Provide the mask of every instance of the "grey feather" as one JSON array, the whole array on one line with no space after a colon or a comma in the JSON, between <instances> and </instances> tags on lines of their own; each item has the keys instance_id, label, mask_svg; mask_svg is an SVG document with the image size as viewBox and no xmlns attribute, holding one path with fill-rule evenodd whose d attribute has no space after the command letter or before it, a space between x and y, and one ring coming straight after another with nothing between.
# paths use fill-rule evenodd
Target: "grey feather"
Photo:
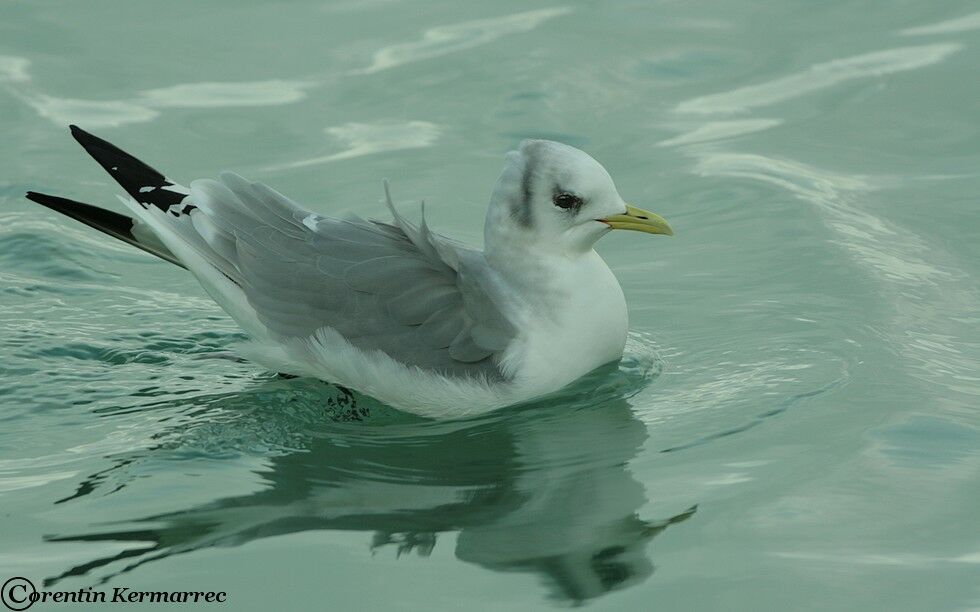
<instances>
[{"instance_id":1,"label":"grey feather","mask_svg":"<svg viewBox=\"0 0 980 612\"><path fill-rule=\"evenodd\" d=\"M483 347L478 346L470 333L470 328L466 327L460 332L450 345L449 350L450 356L454 359L464 362L476 362L485 358L491 354L491 351Z\"/></svg>"},{"instance_id":2,"label":"grey feather","mask_svg":"<svg viewBox=\"0 0 980 612\"><path fill-rule=\"evenodd\" d=\"M447 349L463 329L464 321L457 306L452 305L434 312L423 323L420 329L422 340L427 346L437 349Z\"/></svg>"},{"instance_id":3,"label":"grey feather","mask_svg":"<svg viewBox=\"0 0 980 612\"><path fill-rule=\"evenodd\" d=\"M511 204L512 215L521 226L529 227L533 224L532 213L532 205L534 193L534 185L537 169L537 159L534 154L535 148L533 143L522 147L526 158L521 180L521 187L520 194Z\"/></svg>"},{"instance_id":4,"label":"grey feather","mask_svg":"<svg viewBox=\"0 0 980 612\"><path fill-rule=\"evenodd\" d=\"M460 308L462 304L458 292L458 288L452 285L439 283L431 285L420 285L407 290L386 301L389 315L397 321L405 325L421 325L432 313L448 307Z\"/></svg>"},{"instance_id":5,"label":"grey feather","mask_svg":"<svg viewBox=\"0 0 980 612\"><path fill-rule=\"evenodd\" d=\"M196 207L172 220L176 231L196 250L239 285L259 320L276 336L305 338L324 327L332 328L363 351L380 350L404 364L459 377L477 375L499 380L503 377L496 359L514 337L514 329L492 297L481 253L432 233L423 219L417 227L404 218L388 201L395 223L323 217L310 212L271 189L228 172L219 180L194 181L188 201Z\"/></svg>"}]
</instances>

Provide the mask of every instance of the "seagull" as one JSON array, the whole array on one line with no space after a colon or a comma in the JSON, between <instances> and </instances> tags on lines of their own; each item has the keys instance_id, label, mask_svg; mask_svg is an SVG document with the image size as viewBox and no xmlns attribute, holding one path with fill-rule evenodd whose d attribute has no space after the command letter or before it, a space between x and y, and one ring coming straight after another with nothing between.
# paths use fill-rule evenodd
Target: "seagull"
<instances>
[{"instance_id":1,"label":"seagull","mask_svg":"<svg viewBox=\"0 0 980 612\"><path fill-rule=\"evenodd\" d=\"M429 231L423 210L418 225L408 220L393 205L386 180L382 183L392 221L329 217L310 211L267 186L231 173L180 185L121 149L73 125L71 135L129 194L120 198L133 217L57 196L28 191L27 198L187 270L251 338L240 350L250 360L279 373L317 378L364 394L399 409L430 418L452 418L477 414L539 398L556 391L598 367L621 359L626 342L628 322L626 299L616 277L592 246L614 228L670 236L672 232L663 217L625 203L605 168L582 150L548 140L526 140L506 155L504 167L492 191L485 221L483 251Z\"/></svg>"}]
</instances>

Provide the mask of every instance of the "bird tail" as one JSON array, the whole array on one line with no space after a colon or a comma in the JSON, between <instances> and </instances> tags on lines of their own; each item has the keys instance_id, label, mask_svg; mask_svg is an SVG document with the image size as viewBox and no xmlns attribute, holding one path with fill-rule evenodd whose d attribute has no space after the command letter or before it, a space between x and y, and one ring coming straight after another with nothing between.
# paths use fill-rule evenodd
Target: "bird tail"
<instances>
[{"instance_id":1,"label":"bird tail","mask_svg":"<svg viewBox=\"0 0 980 612\"><path fill-rule=\"evenodd\" d=\"M123 188L135 200L146 206L153 206L165 211L181 202L189 191L165 178L162 174L141 161L109 143L73 125L69 127L73 136L82 146ZM186 267L144 224L133 218L91 205L65 198L31 191L26 194L26 198L181 267Z\"/></svg>"},{"instance_id":2,"label":"bird tail","mask_svg":"<svg viewBox=\"0 0 980 612\"><path fill-rule=\"evenodd\" d=\"M230 314L254 339L263 339L269 334L243 293L241 273L237 267L238 253L231 228L218 226L197 206L189 201L190 190L169 180L161 173L115 146L72 125L71 133L87 152L120 184L130 197L121 199L132 213L131 217L60 197L33 192L27 194L28 199L43 205L188 270L195 275L212 298ZM203 181L205 191L210 183ZM206 193L203 199L210 201Z\"/></svg>"}]
</instances>

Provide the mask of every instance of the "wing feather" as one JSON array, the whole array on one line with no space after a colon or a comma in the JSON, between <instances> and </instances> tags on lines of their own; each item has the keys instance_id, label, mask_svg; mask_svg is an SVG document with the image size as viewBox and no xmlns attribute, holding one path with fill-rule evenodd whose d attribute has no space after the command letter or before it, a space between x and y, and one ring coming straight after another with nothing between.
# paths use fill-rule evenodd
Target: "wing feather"
<instances>
[{"instance_id":1,"label":"wing feather","mask_svg":"<svg viewBox=\"0 0 980 612\"><path fill-rule=\"evenodd\" d=\"M187 198L171 224L187 241L240 287L257 318L272 334L285 338L311 338L319 328L330 327L362 350L381 350L402 363L459 376L478 375L493 379L504 377L496 360L516 334L501 307L491 298L495 290L481 253L456 244L431 232L423 218L417 227L411 223L388 201L395 223L365 220L355 217L340 219L320 216L305 209L266 186L227 172L219 180L194 180Z\"/></svg>"}]
</instances>

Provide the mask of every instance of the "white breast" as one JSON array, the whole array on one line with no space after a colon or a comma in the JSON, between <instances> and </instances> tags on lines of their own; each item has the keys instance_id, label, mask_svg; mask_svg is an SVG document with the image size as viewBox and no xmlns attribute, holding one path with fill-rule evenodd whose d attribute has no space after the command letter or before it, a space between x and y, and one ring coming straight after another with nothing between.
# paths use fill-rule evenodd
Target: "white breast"
<instances>
[{"instance_id":1,"label":"white breast","mask_svg":"<svg viewBox=\"0 0 980 612\"><path fill-rule=\"evenodd\" d=\"M628 321L625 298L617 279L597 253L591 251L579 258L551 262L527 281L538 286L523 286L521 294L529 297L521 317L521 338L514 348L516 354L504 356L519 363L515 383L527 390L540 389L546 392L564 386L599 366L621 358L626 340Z\"/></svg>"}]
</instances>

